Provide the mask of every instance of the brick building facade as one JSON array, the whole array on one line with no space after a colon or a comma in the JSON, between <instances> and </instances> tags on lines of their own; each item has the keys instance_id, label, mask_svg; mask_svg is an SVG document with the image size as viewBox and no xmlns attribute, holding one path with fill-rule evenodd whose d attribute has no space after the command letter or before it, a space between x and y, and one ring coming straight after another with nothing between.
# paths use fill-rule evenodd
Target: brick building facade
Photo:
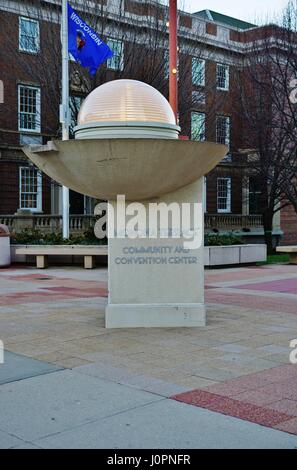
<instances>
[{"instance_id":1,"label":"brick building facade","mask_svg":"<svg viewBox=\"0 0 297 470\"><path fill-rule=\"evenodd\" d=\"M0 40L2 45L9 41L9 48L0 48L0 78L4 86L4 103L0 104L0 215L13 214L20 210L24 210L47 214L61 213L61 196L59 187L31 166L24 156L20 146L30 143L44 143L59 136L58 113L58 104L51 99L52 88L59 89L59 28L60 2L48 1L21 2L6 0L0 6ZM182 134L194 139L205 139L226 144L230 149L230 155L212 172L207 176L205 184L205 210L208 215L221 216L214 223L215 229L224 230L220 225L222 218L257 215L256 205L253 199L255 192L243 187L242 174L236 171L236 152L241 148L242 124L237 106L235 72L244 59L247 45L260 37L264 29L245 22L206 10L195 14L179 13L179 28L180 66L179 74L180 102L180 122ZM95 80L96 86L108 80L119 78L130 78L141 79L156 87L167 97L168 53L167 9L150 1L144 2L133 0L103 0L97 2L97 12L87 12L98 16L96 26L115 53L113 58L100 69ZM149 77L149 67L141 58L146 43L145 34L150 34L147 27L156 28L161 24L166 25L158 32L162 42L158 51L160 67L159 76L163 75L162 80ZM91 199L71 192L70 201L70 212L77 214L92 212L93 205ZM297 217L294 211L283 213L281 218L282 228L292 242L297 241ZM74 103L79 105L86 92L81 79L75 84L75 72L72 76L72 91ZM132 41L129 31L133 27L138 36L146 28L146 32L140 41ZM86 11L81 11L83 2L77 0L70 3L85 19ZM42 67L46 67L47 73L42 75ZM280 224L276 219L276 235ZM51 9L50 22L46 12ZM238 229L247 228L238 223ZM52 58L55 53L57 59L53 62ZM258 226L257 235L262 232ZM80 76L85 77L83 70ZM44 61L39 60L41 54Z\"/></svg>"}]
</instances>

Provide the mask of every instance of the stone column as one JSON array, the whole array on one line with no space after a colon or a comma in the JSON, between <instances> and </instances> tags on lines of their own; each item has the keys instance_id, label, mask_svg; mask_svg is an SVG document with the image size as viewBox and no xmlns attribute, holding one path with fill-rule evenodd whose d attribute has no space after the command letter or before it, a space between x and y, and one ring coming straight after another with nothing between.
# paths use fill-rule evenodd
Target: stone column
<instances>
[{"instance_id":1,"label":"stone column","mask_svg":"<svg viewBox=\"0 0 297 470\"><path fill-rule=\"evenodd\" d=\"M183 238L160 238L164 233L162 225L158 223L158 238L145 238L131 239L109 238L109 293L108 304L106 308L106 328L135 327L182 327L205 326L206 321L204 299L204 268L203 225L204 221L203 206L203 177L195 183L164 196L147 202L144 207L148 208L149 203L177 203L181 209L183 203L194 203L199 204L194 218L194 209L191 213L191 228L198 230L197 241L201 245L193 249L186 248L183 242L190 241ZM111 206L116 215L119 208L113 200ZM172 219L170 227L175 234L175 223ZM129 203L125 202L126 210Z\"/></svg>"}]
</instances>

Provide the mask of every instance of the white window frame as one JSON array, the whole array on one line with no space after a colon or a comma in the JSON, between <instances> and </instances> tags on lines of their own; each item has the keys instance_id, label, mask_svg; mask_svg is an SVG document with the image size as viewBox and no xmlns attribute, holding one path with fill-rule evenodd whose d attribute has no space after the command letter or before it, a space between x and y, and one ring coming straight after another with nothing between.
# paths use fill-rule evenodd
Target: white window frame
<instances>
[{"instance_id":1,"label":"white window frame","mask_svg":"<svg viewBox=\"0 0 297 470\"><path fill-rule=\"evenodd\" d=\"M40 30L39 21L26 17L20 16L19 19L19 51L22 52L26 52L34 54L37 54L40 50ZM34 23L37 25L37 30L36 45L36 49L28 49L22 46L22 21L24 21Z\"/></svg>"},{"instance_id":2,"label":"white window frame","mask_svg":"<svg viewBox=\"0 0 297 470\"><path fill-rule=\"evenodd\" d=\"M118 65L116 64L115 59L118 55L114 54L112 57L107 60L107 69L117 71L123 71L124 67L124 42L120 40L112 38L108 38L107 40L107 44L114 53L113 48L115 43L120 44L121 50L120 60Z\"/></svg>"},{"instance_id":3,"label":"white window frame","mask_svg":"<svg viewBox=\"0 0 297 470\"><path fill-rule=\"evenodd\" d=\"M204 59L201 59L197 57L192 57L192 84L196 86L205 86L205 64L206 64ZM196 72L194 72L195 62L196 62L198 69L198 66L199 62L202 66L202 70L200 73ZM200 80L196 80L198 76L199 77L200 75Z\"/></svg>"},{"instance_id":4,"label":"white window frame","mask_svg":"<svg viewBox=\"0 0 297 470\"><path fill-rule=\"evenodd\" d=\"M18 130L27 133L40 133L41 131L41 91L40 87L23 84L19 84L18 87ZM27 114L22 112L21 111L21 90L22 88L29 89L37 91L36 98L36 127L33 129L29 129L21 126L21 114ZM26 113L28 114L32 114L33 116L33 113Z\"/></svg>"},{"instance_id":5,"label":"white window frame","mask_svg":"<svg viewBox=\"0 0 297 470\"><path fill-rule=\"evenodd\" d=\"M32 212L42 212L42 174L36 167L30 166L20 166L19 169L19 206L21 210L29 210ZM37 193L31 193L29 192L25 194L36 194L37 196L36 200L37 202L36 207L34 208L23 207L22 204L22 181L23 173L22 175L23 170L32 170L36 171L37 175Z\"/></svg>"},{"instance_id":6,"label":"white window frame","mask_svg":"<svg viewBox=\"0 0 297 470\"><path fill-rule=\"evenodd\" d=\"M217 63L216 68L216 82L217 90L225 91L229 91L230 85L230 69L228 65ZM225 69L225 75L226 73L225 80L225 86L223 87L219 86L218 83L219 71L220 67Z\"/></svg>"},{"instance_id":7,"label":"white window frame","mask_svg":"<svg viewBox=\"0 0 297 470\"><path fill-rule=\"evenodd\" d=\"M221 178L217 178L217 213L231 213L232 195L232 182L231 177L219 177ZM220 190L220 184L222 181L226 182L227 186L227 193L226 197L224 196L220 196L219 192ZM224 209L219 207L219 200L221 199L226 199L226 209Z\"/></svg>"},{"instance_id":8,"label":"white window frame","mask_svg":"<svg viewBox=\"0 0 297 470\"><path fill-rule=\"evenodd\" d=\"M191 138L192 140L201 141L205 141L206 127L206 115L204 112L200 112L194 111L191 114ZM201 122L201 130L199 133L199 138L195 138L197 134L197 132L194 132L194 128L193 126L194 120L194 116L198 116L201 118L203 118L203 122Z\"/></svg>"},{"instance_id":9,"label":"white window frame","mask_svg":"<svg viewBox=\"0 0 297 470\"><path fill-rule=\"evenodd\" d=\"M218 115L216 118L216 142L219 143L226 145L229 149L230 148L231 132L231 120L230 116ZM226 124L225 129L226 127L226 133L225 138L223 143L219 138L219 134L218 129L219 131L218 124L218 123L220 119L224 119L226 120Z\"/></svg>"}]
</instances>

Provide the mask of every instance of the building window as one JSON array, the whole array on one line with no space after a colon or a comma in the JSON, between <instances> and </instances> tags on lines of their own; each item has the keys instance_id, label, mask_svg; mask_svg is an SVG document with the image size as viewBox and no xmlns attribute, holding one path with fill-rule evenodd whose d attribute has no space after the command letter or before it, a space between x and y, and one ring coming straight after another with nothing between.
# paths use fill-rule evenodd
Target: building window
<instances>
[{"instance_id":1,"label":"building window","mask_svg":"<svg viewBox=\"0 0 297 470\"><path fill-rule=\"evenodd\" d=\"M216 75L217 89L222 90L229 90L229 66L220 64L217 64L216 71Z\"/></svg>"},{"instance_id":2,"label":"building window","mask_svg":"<svg viewBox=\"0 0 297 470\"><path fill-rule=\"evenodd\" d=\"M197 112L192 112L191 115L191 136L192 140L200 141L204 141L205 139L205 113Z\"/></svg>"},{"instance_id":3,"label":"building window","mask_svg":"<svg viewBox=\"0 0 297 470\"><path fill-rule=\"evenodd\" d=\"M231 178L218 178L217 181L217 212L220 213L227 213L231 212Z\"/></svg>"},{"instance_id":4,"label":"building window","mask_svg":"<svg viewBox=\"0 0 297 470\"><path fill-rule=\"evenodd\" d=\"M29 86L23 85L19 85L18 92L18 103L19 125L19 130L22 131L41 132L40 118L41 112L40 92L40 88L36 87Z\"/></svg>"},{"instance_id":5,"label":"building window","mask_svg":"<svg viewBox=\"0 0 297 470\"><path fill-rule=\"evenodd\" d=\"M222 144L227 145L225 146L230 147L230 117L226 116L217 116L216 123L216 142Z\"/></svg>"},{"instance_id":6,"label":"building window","mask_svg":"<svg viewBox=\"0 0 297 470\"><path fill-rule=\"evenodd\" d=\"M42 177L41 172L32 166L33 167L20 167L19 171L20 203L20 209L28 209L34 212L42 212Z\"/></svg>"},{"instance_id":7,"label":"building window","mask_svg":"<svg viewBox=\"0 0 297 470\"><path fill-rule=\"evenodd\" d=\"M198 90L194 90L192 93L192 106L195 108L200 107L205 105L206 101L206 96L205 92Z\"/></svg>"},{"instance_id":8,"label":"building window","mask_svg":"<svg viewBox=\"0 0 297 470\"><path fill-rule=\"evenodd\" d=\"M124 67L123 46L123 42L121 41L116 40L112 39L107 39L107 43L109 47L113 52L113 56L109 59L107 61L107 68L112 70L121 71L122 71Z\"/></svg>"},{"instance_id":9,"label":"building window","mask_svg":"<svg viewBox=\"0 0 297 470\"><path fill-rule=\"evenodd\" d=\"M20 134L20 145L42 145L43 141L42 136L38 135L32 135Z\"/></svg>"},{"instance_id":10,"label":"building window","mask_svg":"<svg viewBox=\"0 0 297 470\"><path fill-rule=\"evenodd\" d=\"M252 215L257 215L261 214L261 197L262 193L261 186L261 182L260 178L256 177L250 177L249 180L249 214Z\"/></svg>"},{"instance_id":11,"label":"building window","mask_svg":"<svg viewBox=\"0 0 297 470\"><path fill-rule=\"evenodd\" d=\"M19 50L24 52L37 53L39 50L40 45L40 41L39 22L28 18L20 17L19 20Z\"/></svg>"},{"instance_id":12,"label":"building window","mask_svg":"<svg viewBox=\"0 0 297 470\"><path fill-rule=\"evenodd\" d=\"M201 59L194 57L192 59L192 84L198 86L205 86L205 61Z\"/></svg>"}]
</instances>

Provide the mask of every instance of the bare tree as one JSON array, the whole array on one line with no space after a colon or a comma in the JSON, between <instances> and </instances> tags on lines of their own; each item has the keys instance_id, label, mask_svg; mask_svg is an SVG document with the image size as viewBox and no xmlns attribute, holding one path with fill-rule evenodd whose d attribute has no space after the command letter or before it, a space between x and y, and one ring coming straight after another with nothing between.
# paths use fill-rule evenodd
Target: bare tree
<instances>
[{"instance_id":1,"label":"bare tree","mask_svg":"<svg viewBox=\"0 0 297 470\"><path fill-rule=\"evenodd\" d=\"M265 239L269 252L273 250L272 232L274 215L290 203L297 207L296 188L297 166L297 140L296 129L297 107L290 101L291 89L291 80L296 69L293 63L296 58L296 34L292 29L292 23L288 20L292 14L292 2L286 11L281 25L269 25L250 33L252 46L242 69L238 71L237 80L242 122L242 143L245 150L241 153L245 155L245 179L256 178L261 189L260 202L260 209L263 216Z\"/></svg>"}]
</instances>

